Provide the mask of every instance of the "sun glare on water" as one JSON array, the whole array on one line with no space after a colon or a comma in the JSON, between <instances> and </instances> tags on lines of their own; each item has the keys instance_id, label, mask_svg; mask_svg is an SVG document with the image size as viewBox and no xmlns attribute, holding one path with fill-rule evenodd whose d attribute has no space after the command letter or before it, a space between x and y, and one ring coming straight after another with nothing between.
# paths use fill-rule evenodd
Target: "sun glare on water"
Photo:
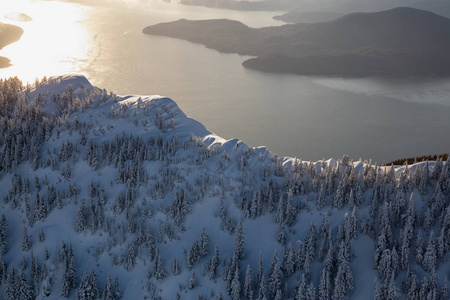
<instances>
[{"instance_id":1,"label":"sun glare on water","mask_svg":"<svg viewBox=\"0 0 450 300\"><path fill-rule=\"evenodd\" d=\"M17 76L25 82L33 82L35 78L46 76L80 72L84 65L89 63L90 56L90 47L88 41L90 37L83 23L88 8L73 4L53 1L6 0L8 1L0 1L0 22L13 24L21 27L25 31L18 42L11 44L0 50L0 55L10 59L12 66L8 68L0 69L0 77ZM22 22L4 18L8 13L24 13L33 19L28 22Z\"/></svg>"}]
</instances>

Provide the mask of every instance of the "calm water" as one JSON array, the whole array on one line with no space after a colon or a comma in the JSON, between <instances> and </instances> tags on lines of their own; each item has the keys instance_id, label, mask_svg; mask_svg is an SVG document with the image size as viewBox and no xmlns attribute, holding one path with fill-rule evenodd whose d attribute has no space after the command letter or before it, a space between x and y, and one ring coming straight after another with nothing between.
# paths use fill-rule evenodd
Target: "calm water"
<instances>
[{"instance_id":1,"label":"calm water","mask_svg":"<svg viewBox=\"0 0 450 300\"><path fill-rule=\"evenodd\" d=\"M94 85L123 94L161 94L173 98L185 113L203 123L208 129L225 138L239 137L252 146L265 145L278 154L298 157L307 160L337 157L347 154L354 158L372 159L381 163L401 157L448 152L450 148L450 79L423 79L412 78L395 80L323 78L268 74L244 69L241 64L247 57L231 54L222 54L198 45L175 39L149 36L141 33L142 28L149 25L183 18L192 19L226 18L238 20L254 27L280 25L271 17L279 13L251 12L239 12L191 7L151 0L119 2L109 1L107 6L99 0L92 6L52 1L9 0L0 4L1 12L22 11L34 19L29 23L8 20L0 16L0 21L16 24L24 28L25 33L20 41L1 50L0 55L10 58L14 66L0 70L1 77L16 75L28 82L37 77L66 73L83 73Z\"/></svg>"}]
</instances>

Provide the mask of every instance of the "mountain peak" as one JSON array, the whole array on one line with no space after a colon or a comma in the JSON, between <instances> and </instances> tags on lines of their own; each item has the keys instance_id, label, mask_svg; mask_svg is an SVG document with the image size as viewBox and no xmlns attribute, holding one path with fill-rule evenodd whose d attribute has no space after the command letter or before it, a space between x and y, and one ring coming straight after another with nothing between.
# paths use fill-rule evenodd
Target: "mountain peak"
<instances>
[{"instance_id":1,"label":"mountain peak","mask_svg":"<svg viewBox=\"0 0 450 300\"><path fill-rule=\"evenodd\" d=\"M371 18L375 20L381 20L379 21L390 19L394 21L403 21L407 20L413 22L421 22L425 19L437 19L450 21L450 20L444 17L429 11L408 7L397 7L392 9L376 12L358 12L349 14L330 22L338 22L353 20L361 20L367 18ZM421 24L425 26L428 24Z\"/></svg>"}]
</instances>

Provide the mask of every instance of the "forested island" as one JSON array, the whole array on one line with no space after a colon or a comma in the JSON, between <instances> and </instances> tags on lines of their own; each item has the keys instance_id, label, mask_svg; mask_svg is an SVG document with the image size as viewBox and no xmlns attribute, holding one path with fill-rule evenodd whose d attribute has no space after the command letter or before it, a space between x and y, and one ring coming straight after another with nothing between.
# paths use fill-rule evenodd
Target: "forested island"
<instances>
[{"instance_id":1,"label":"forested island","mask_svg":"<svg viewBox=\"0 0 450 300\"><path fill-rule=\"evenodd\" d=\"M19 40L23 33L23 29L17 26L12 25L3 23L0 23L0 50L4 47L10 44ZM9 66L10 64L10 60L4 57L0 56L0 68L4 68Z\"/></svg>"},{"instance_id":2,"label":"forested island","mask_svg":"<svg viewBox=\"0 0 450 300\"><path fill-rule=\"evenodd\" d=\"M372 75L391 76L418 75L436 75L443 76L450 75L450 20L439 15L424 10L402 7L374 13L353 13L332 21L312 24L296 24L262 28L251 28L237 21L225 20L211 20L191 21L182 19L177 21L150 26L143 29L144 33L178 38L201 44L221 52L255 56L242 64L246 67L268 72L289 73L309 75L368 76Z\"/></svg>"}]
</instances>

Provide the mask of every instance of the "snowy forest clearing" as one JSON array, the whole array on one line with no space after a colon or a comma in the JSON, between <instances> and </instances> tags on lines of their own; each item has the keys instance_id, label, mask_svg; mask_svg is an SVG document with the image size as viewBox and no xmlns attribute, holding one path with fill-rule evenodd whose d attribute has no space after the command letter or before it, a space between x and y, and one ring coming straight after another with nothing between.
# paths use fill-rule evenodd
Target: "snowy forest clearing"
<instances>
[{"instance_id":1,"label":"snowy forest clearing","mask_svg":"<svg viewBox=\"0 0 450 300\"><path fill-rule=\"evenodd\" d=\"M0 80L0 190L2 219L0 223L0 294L6 299L120 299L427 299L448 299L446 278L450 275L448 256L450 248L450 170L447 161L424 162L408 166L379 167L366 162L353 162L348 159L308 162L278 157L264 147L253 148L236 139L227 141L211 133L200 123L187 117L171 99L158 96L119 96L94 87L83 76L62 76L37 81L34 86L23 87L17 79Z\"/></svg>"}]
</instances>

